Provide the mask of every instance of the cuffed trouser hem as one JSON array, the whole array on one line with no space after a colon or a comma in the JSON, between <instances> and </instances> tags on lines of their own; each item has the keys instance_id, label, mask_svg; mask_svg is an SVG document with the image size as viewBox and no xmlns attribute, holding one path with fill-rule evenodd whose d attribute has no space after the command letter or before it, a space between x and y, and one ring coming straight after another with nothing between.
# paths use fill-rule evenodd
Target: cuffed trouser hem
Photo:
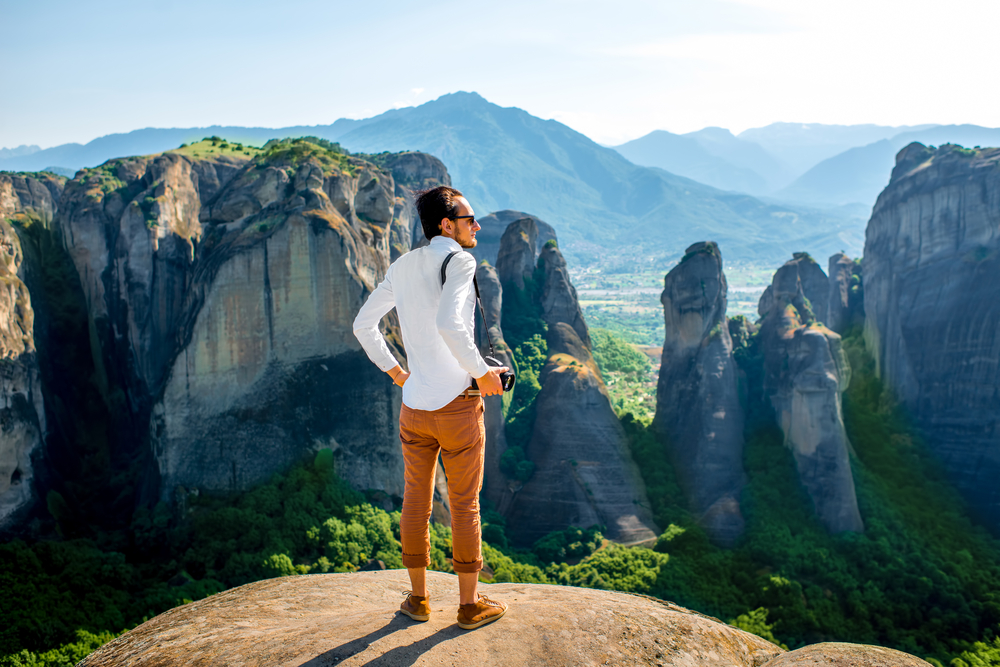
<instances>
[{"instance_id":1,"label":"cuffed trouser hem","mask_svg":"<svg viewBox=\"0 0 1000 667\"><path fill-rule=\"evenodd\" d=\"M402 554L402 562L405 568L427 568L430 564L430 559L429 554L419 555Z\"/></svg>"},{"instance_id":2,"label":"cuffed trouser hem","mask_svg":"<svg viewBox=\"0 0 1000 667\"><path fill-rule=\"evenodd\" d=\"M453 560L452 563L454 572L459 573L477 573L483 569L483 563L482 558L478 560L470 563L463 563Z\"/></svg>"}]
</instances>

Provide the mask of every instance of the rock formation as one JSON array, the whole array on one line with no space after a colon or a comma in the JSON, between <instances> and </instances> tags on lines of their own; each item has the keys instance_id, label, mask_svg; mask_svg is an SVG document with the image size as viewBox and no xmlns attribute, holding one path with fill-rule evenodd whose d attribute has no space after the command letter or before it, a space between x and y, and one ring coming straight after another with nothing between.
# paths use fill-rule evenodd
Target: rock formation
<instances>
[{"instance_id":1,"label":"rock formation","mask_svg":"<svg viewBox=\"0 0 1000 667\"><path fill-rule=\"evenodd\" d=\"M973 509L996 530L1000 530L1000 346L1000 302L997 298L996 276L1000 267L1000 149L967 150L949 144L934 150L914 142L899 152L889 185L878 198L867 228L863 265L864 279L865 339L879 375L921 427L932 450Z\"/></svg>"},{"instance_id":2,"label":"rock formation","mask_svg":"<svg viewBox=\"0 0 1000 667\"><path fill-rule=\"evenodd\" d=\"M536 256L547 241L556 239L555 230L547 223L529 213L511 210L502 210L477 218L482 228L477 234L477 246L471 251L479 261L486 261L495 266L497 265L500 248L502 244L502 238L511 223L523 219L531 219L536 230ZM472 200L471 204L475 208L476 202Z\"/></svg>"},{"instance_id":3,"label":"rock formation","mask_svg":"<svg viewBox=\"0 0 1000 667\"><path fill-rule=\"evenodd\" d=\"M663 436L691 509L714 542L731 547L743 533L744 523L739 504L745 477L742 460L744 416L738 395L737 372L727 317L727 285L718 246L713 241L690 245L682 261L666 275L661 300L664 310L666 332L657 391L657 409L654 424Z\"/></svg>"},{"instance_id":4,"label":"rock formation","mask_svg":"<svg viewBox=\"0 0 1000 667\"><path fill-rule=\"evenodd\" d=\"M390 238L390 260L394 261L402 254L426 241L413 201L414 192L428 189L443 185L451 186L451 179L444 164L436 157L421 152L401 152L375 155L371 157L374 163L393 174L395 202Z\"/></svg>"},{"instance_id":5,"label":"rock formation","mask_svg":"<svg viewBox=\"0 0 1000 667\"><path fill-rule=\"evenodd\" d=\"M841 252L830 257L828 266L829 292L828 313L823 321L832 330L839 334L844 334L850 327L863 323L863 294L861 284L861 269L860 264L852 260L845 254Z\"/></svg>"},{"instance_id":6,"label":"rock formation","mask_svg":"<svg viewBox=\"0 0 1000 667\"><path fill-rule=\"evenodd\" d=\"M167 611L101 647L82 661L80 667L139 665L155 667L234 665L240 667L310 665L426 665L478 664L484 667L533 666L663 665L677 667L778 667L810 665L889 667L930 667L926 662L905 653L879 647L838 643L817 644L786 652L770 642L673 603L637 595L564 586L521 584L479 584L483 593L510 603L510 611L500 620L473 632L460 630L454 622L458 601L456 576L431 571L426 574L432 594L431 619L418 624L398 613L399 592L410 585L403 570L380 571L283 577L252 583Z\"/></svg>"},{"instance_id":7,"label":"rock formation","mask_svg":"<svg viewBox=\"0 0 1000 667\"><path fill-rule=\"evenodd\" d=\"M503 514L508 508L513 492L508 481L500 470L500 459L506 449L504 396L484 397L484 415L486 434L485 473L483 495L499 513ZM483 261L477 269L477 280L479 285L484 313L489 326L489 332L496 358L510 368L515 369L511 352L504 339L501 327L502 290L496 269ZM481 315L477 313L476 329L478 346L481 354L486 357L491 353Z\"/></svg>"},{"instance_id":8,"label":"rock formation","mask_svg":"<svg viewBox=\"0 0 1000 667\"><path fill-rule=\"evenodd\" d=\"M36 462L43 452L46 429L46 417L34 331L34 312L31 295L25 281L27 268L20 238L13 225L49 224L57 210L64 179L42 174L36 177L0 174L0 381L0 508L0 528L9 525L38 498L34 482Z\"/></svg>"},{"instance_id":9,"label":"rock formation","mask_svg":"<svg viewBox=\"0 0 1000 667\"><path fill-rule=\"evenodd\" d=\"M334 449L338 473L357 488L378 489L392 497L402 493L402 464L396 434L399 394L361 351L351 331L352 319L389 264L392 227L410 224L393 216L401 210L392 173L329 146L299 140L274 143L253 159L225 156L194 158L183 151L115 161L82 173L69 185L56 221L83 283L103 371L111 385L123 387L124 413L131 416L132 436L149 442L159 482L158 497L169 501L180 488L225 491L248 488L319 447ZM381 157L416 183L446 179L441 162L411 154L404 158ZM392 315L386 318L388 339L400 349Z\"/></svg>"},{"instance_id":10,"label":"rock formation","mask_svg":"<svg viewBox=\"0 0 1000 667\"><path fill-rule=\"evenodd\" d=\"M814 505L817 516L829 532L860 531L864 528L858 508L849 458L850 447L844 427L840 397L850 382L850 368L840 343L840 336L819 323L814 316L813 305L824 306L830 289L824 273L806 253L797 254L776 272L759 305L759 311L763 318L760 335L764 361L764 389L784 433L785 443L794 454L800 479Z\"/></svg>"},{"instance_id":11,"label":"rock formation","mask_svg":"<svg viewBox=\"0 0 1000 667\"><path fill-rule=\"evenodd\" d=\"M527 545L553 531L572 525L585 528L597 524L605 526L609 539L628 543L652 539L658 531L651 517L642 479L629 451L626 435L612 408L601 374L591 354L589 334L563 258L555 243L546 243L538 259L539 293L543 320L547 326L548 358L538 380L542 388L536 398L536 417L526 456L536 465L535 472L513 499L506 518L514 539ZM538 238L531 219L513 222L505 234L497 264L502 282L516 288L517 277L523 279L536 249L531 241Z\"/></svg>"}]
</instances>

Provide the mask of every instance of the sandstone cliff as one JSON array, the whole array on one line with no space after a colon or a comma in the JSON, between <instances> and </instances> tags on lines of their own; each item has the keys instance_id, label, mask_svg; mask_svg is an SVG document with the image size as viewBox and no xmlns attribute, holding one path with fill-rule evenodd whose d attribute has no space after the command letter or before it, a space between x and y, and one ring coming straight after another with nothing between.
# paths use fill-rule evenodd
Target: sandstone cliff
<instances>
[{"instance_id":1,"label":"sandstone cliff","mask_svg":"<svg viewBox=\"0 0 1000 667\"><path fill-rule=\"evenodd\" d=\"M58 202L65 179L43 174L28 176L0 174L0 381L0 509L0 528L10 524L37 499L35 480L36 462L43 456L46 417L34 331L35 317L31 295L25 281L27 268L21 242L14 226L48 225L58 209Z\"/></svg>"},{"instance_id":2,"label":"sandstone cliff","mask_svg":"<svg viewBox=\"0 0 1000 667\"><path fill-rule=\"evenodd\" d=\"M690 246L680 263L666 275L661 300L664 310L666 332L657 391L657 409L654 424L663 436L691 509L714 542L731 547L743 533L744 523L739 504L741 491L745 483L742 459L744 418L737 387L737 371L727 317L727 285L718 246L713 241Z\"/></svg>"},{"instance_id":3,"label":"sandstone cliff","mask_svg":"<svg viewBox=\"0 0 1000 667\"><path fill-rule=\"evenodd\" d=\"M484 397L484 415L486 434L485 471L483 495L501 515L507 511L513 492L507 479L500 469L500 460L507 447L505 428L504 396ZM502 289L497 271L484 261L477 269L477 278L481 295L483 310L489 326L489 335L492 341L495 357L511 369L515 369L510 348L506 344L501 326L502 300ZM477 313L476 328L478 347L484 357L491 354L481 315Z\"/></svg>"},{"instance_id":4,"label":"sandstone cliff","mask_svg":"<svg viewBox=\"0 0 1000 667\"><path fill-rule=\"evenodd\" d=\"M233 665L243 667L409 665L551 666L654 665L682 667L770 667L823 664L833 667L930 667L926 662L908 654L879 647L838 643L818 644L787 652L770 642L706 616L654 598L607 591L547 585L517 584L480 584L483 593L511 604L505 617L475 631L463 631L454 623L458 600L456 576L429 571L427 577L431 595L431 620L419 624L399 614L400 592L410 585L403 570L384 571L285 577L248 584L163 613L98 649L80 663L81 667L139 665L154 667Z\"/></svg>"},{"instance_id":5,"label":"sandstone cliff","mask_svg":"<svg viewBox=\"0 0 1000 667\"><path fill-rule=\"evenodd\" d=\"M331 145L298 140L272 143L252 159L237 155L192 156L190 150L116 161L82 173L69 185L56 221L83 283L102 368L109 386L125 387L122 398L133 436L149 442L163 500L192 487L216 492L241 489L261 481L318 447L333 448L339 474L356 486L401 496L402 473L395 428L400 398L384 375L368 361L350 330L354 316L389 264L394 225L404 228L413 221L394 217L401 209L392 173L364 160L344 154ZM421 182L419 155L392 162L395 169L414 172L411 182ZM389 341L399 341L391 316L386 319ZM432 169L428 180L443 177Z\"/></svg>"},{"instance_id":6,"label":"sandstone cliff","mask_svg":"<svg viewBox=\"0 0 1000 667\"><path fill-rule=\"evenodd\" d=\"M814 305L825 306L829 293L828 281L819 266L805 253L797 254L776 272L759 305L762 318L760 343L764 358L764 389L784 433L786 444L794 454L800 479L814 505L817 516L829 532L860 531L864 529L858 508L849 457L850 447L844 427L840 397L850 381L850 368L841 346L840 336L819 323L814 316Z\"/></svg>"},{"instance_id":7,"label":"sandstone cliff","mask_svg":"<svg viewBox=\"0 0 1000 667\"><path fill-rule=\"evenodd\" d=\"M514 496L507 514L509 530L520 543L530 543L551 532L572 525L585 528L595 524L605 525L608 538L625 543L652 539L658 531L651 517L642 479L631 457L625 433L612 408L601 374L591 354L589 334L562 255L554 243L545 243L537 262L538 298L547 331L548 358L539 376L541 389L536 398L536 416L526 453L535 466L535 473ZM501 282L517 290L517 279L526 277L538 236L532 220L522 219L509 225L498 260Z\"/></svg>"},{"instance_id":8,"label":"sandstone cliff","mask_svg":"<svg viewBox=\"0 0 1000 667\"><path fill-rule=\"evenodd\" d=\"M436 157L421 152L401 152L369 156L375 164L391 173L393 178L395 200L393 217L394 221L391 229L390 260L394 261L402 254L426 241L413 201L415 192L443 185L451 186L451 179L444 164Z\"/></svg>"},{"instance_id":9,"label":"sandstone cliff","mask_svg":"<svg viewBox=\"0 0 1000 667\"><path fill-rule=\"evenodd\" d=\"M1000 529L1000 414L1000 302L997 298L996 277L1000 264L1000 149L969 150L947 145L934 150L915 143L899 152L889 185L878 198L867 228L863 265L864 275L865 340L876 361L876 371L923 429L930 446L974 510L995 529Z\"/></svg>"},{"instance_id":10,"label":"sandstone cliff","mask_svg":"<svg viewBox=\"0 0 1000 667\"><path fill-rule=\"evenodd\" d=\"M531 219L536 230L536 261L537 254L547 241L556 239L555 230L547 223L529 213L511 210L501 210L489 214L477 219L482 227L477 234L477 247L471 251L479 261L485 260L496 267L502 242L502 238L511 223L523 219ZM471 204L475 208L476 202L472 200Z\"/></svg>"},{"instance_id":11,"label":"sandstone cliff","mask_svg":"<svg viewBox=\"0 0 1000 667\"><path fill-rule=\"evenodd\" d=\"M830 289L828 311L824 323L832 330L842 335L852 327L863 324L863 292L860 263L852 260L844 253L837 253L829 258L828 274Z\"/></svg>"}]
</instances>

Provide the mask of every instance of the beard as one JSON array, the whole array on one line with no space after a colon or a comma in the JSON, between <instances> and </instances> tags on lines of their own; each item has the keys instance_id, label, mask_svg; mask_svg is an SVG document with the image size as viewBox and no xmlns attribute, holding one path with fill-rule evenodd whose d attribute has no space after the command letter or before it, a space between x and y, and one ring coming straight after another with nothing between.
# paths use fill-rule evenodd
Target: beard
<instances>
[{"instance_id":1,"label":"beard","mask_svg":"<svg viewBox=\"0 0 1000 667\"><path fill-rule=\"evenodd\" d=\"M456 236L455 240L462 248L466 249L470 249L476 247L477 243L477 239L470 233L468 235L462 236Z\"/></svg>"}]
</instances>

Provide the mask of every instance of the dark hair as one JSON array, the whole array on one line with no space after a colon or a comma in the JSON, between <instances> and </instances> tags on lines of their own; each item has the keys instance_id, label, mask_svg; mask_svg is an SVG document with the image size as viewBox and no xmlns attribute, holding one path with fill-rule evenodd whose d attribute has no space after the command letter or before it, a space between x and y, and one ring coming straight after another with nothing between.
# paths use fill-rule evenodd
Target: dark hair
<instances>
[{"instance_id":1,"label":"dark hair","mask_svg":"<svg viewBox=\"0 0 1000 667\"><path fill-rule=\"evenodd\" d=\"M454 201L456 197L463 197L462 193L456 189L446 186L440 186L429 190L418 192L415 203L421 222L425 237L429 240L436 236L441 235L442 231L440 225L442 219L457 216L458 209Z\"/></svg>"}]
</instances>

